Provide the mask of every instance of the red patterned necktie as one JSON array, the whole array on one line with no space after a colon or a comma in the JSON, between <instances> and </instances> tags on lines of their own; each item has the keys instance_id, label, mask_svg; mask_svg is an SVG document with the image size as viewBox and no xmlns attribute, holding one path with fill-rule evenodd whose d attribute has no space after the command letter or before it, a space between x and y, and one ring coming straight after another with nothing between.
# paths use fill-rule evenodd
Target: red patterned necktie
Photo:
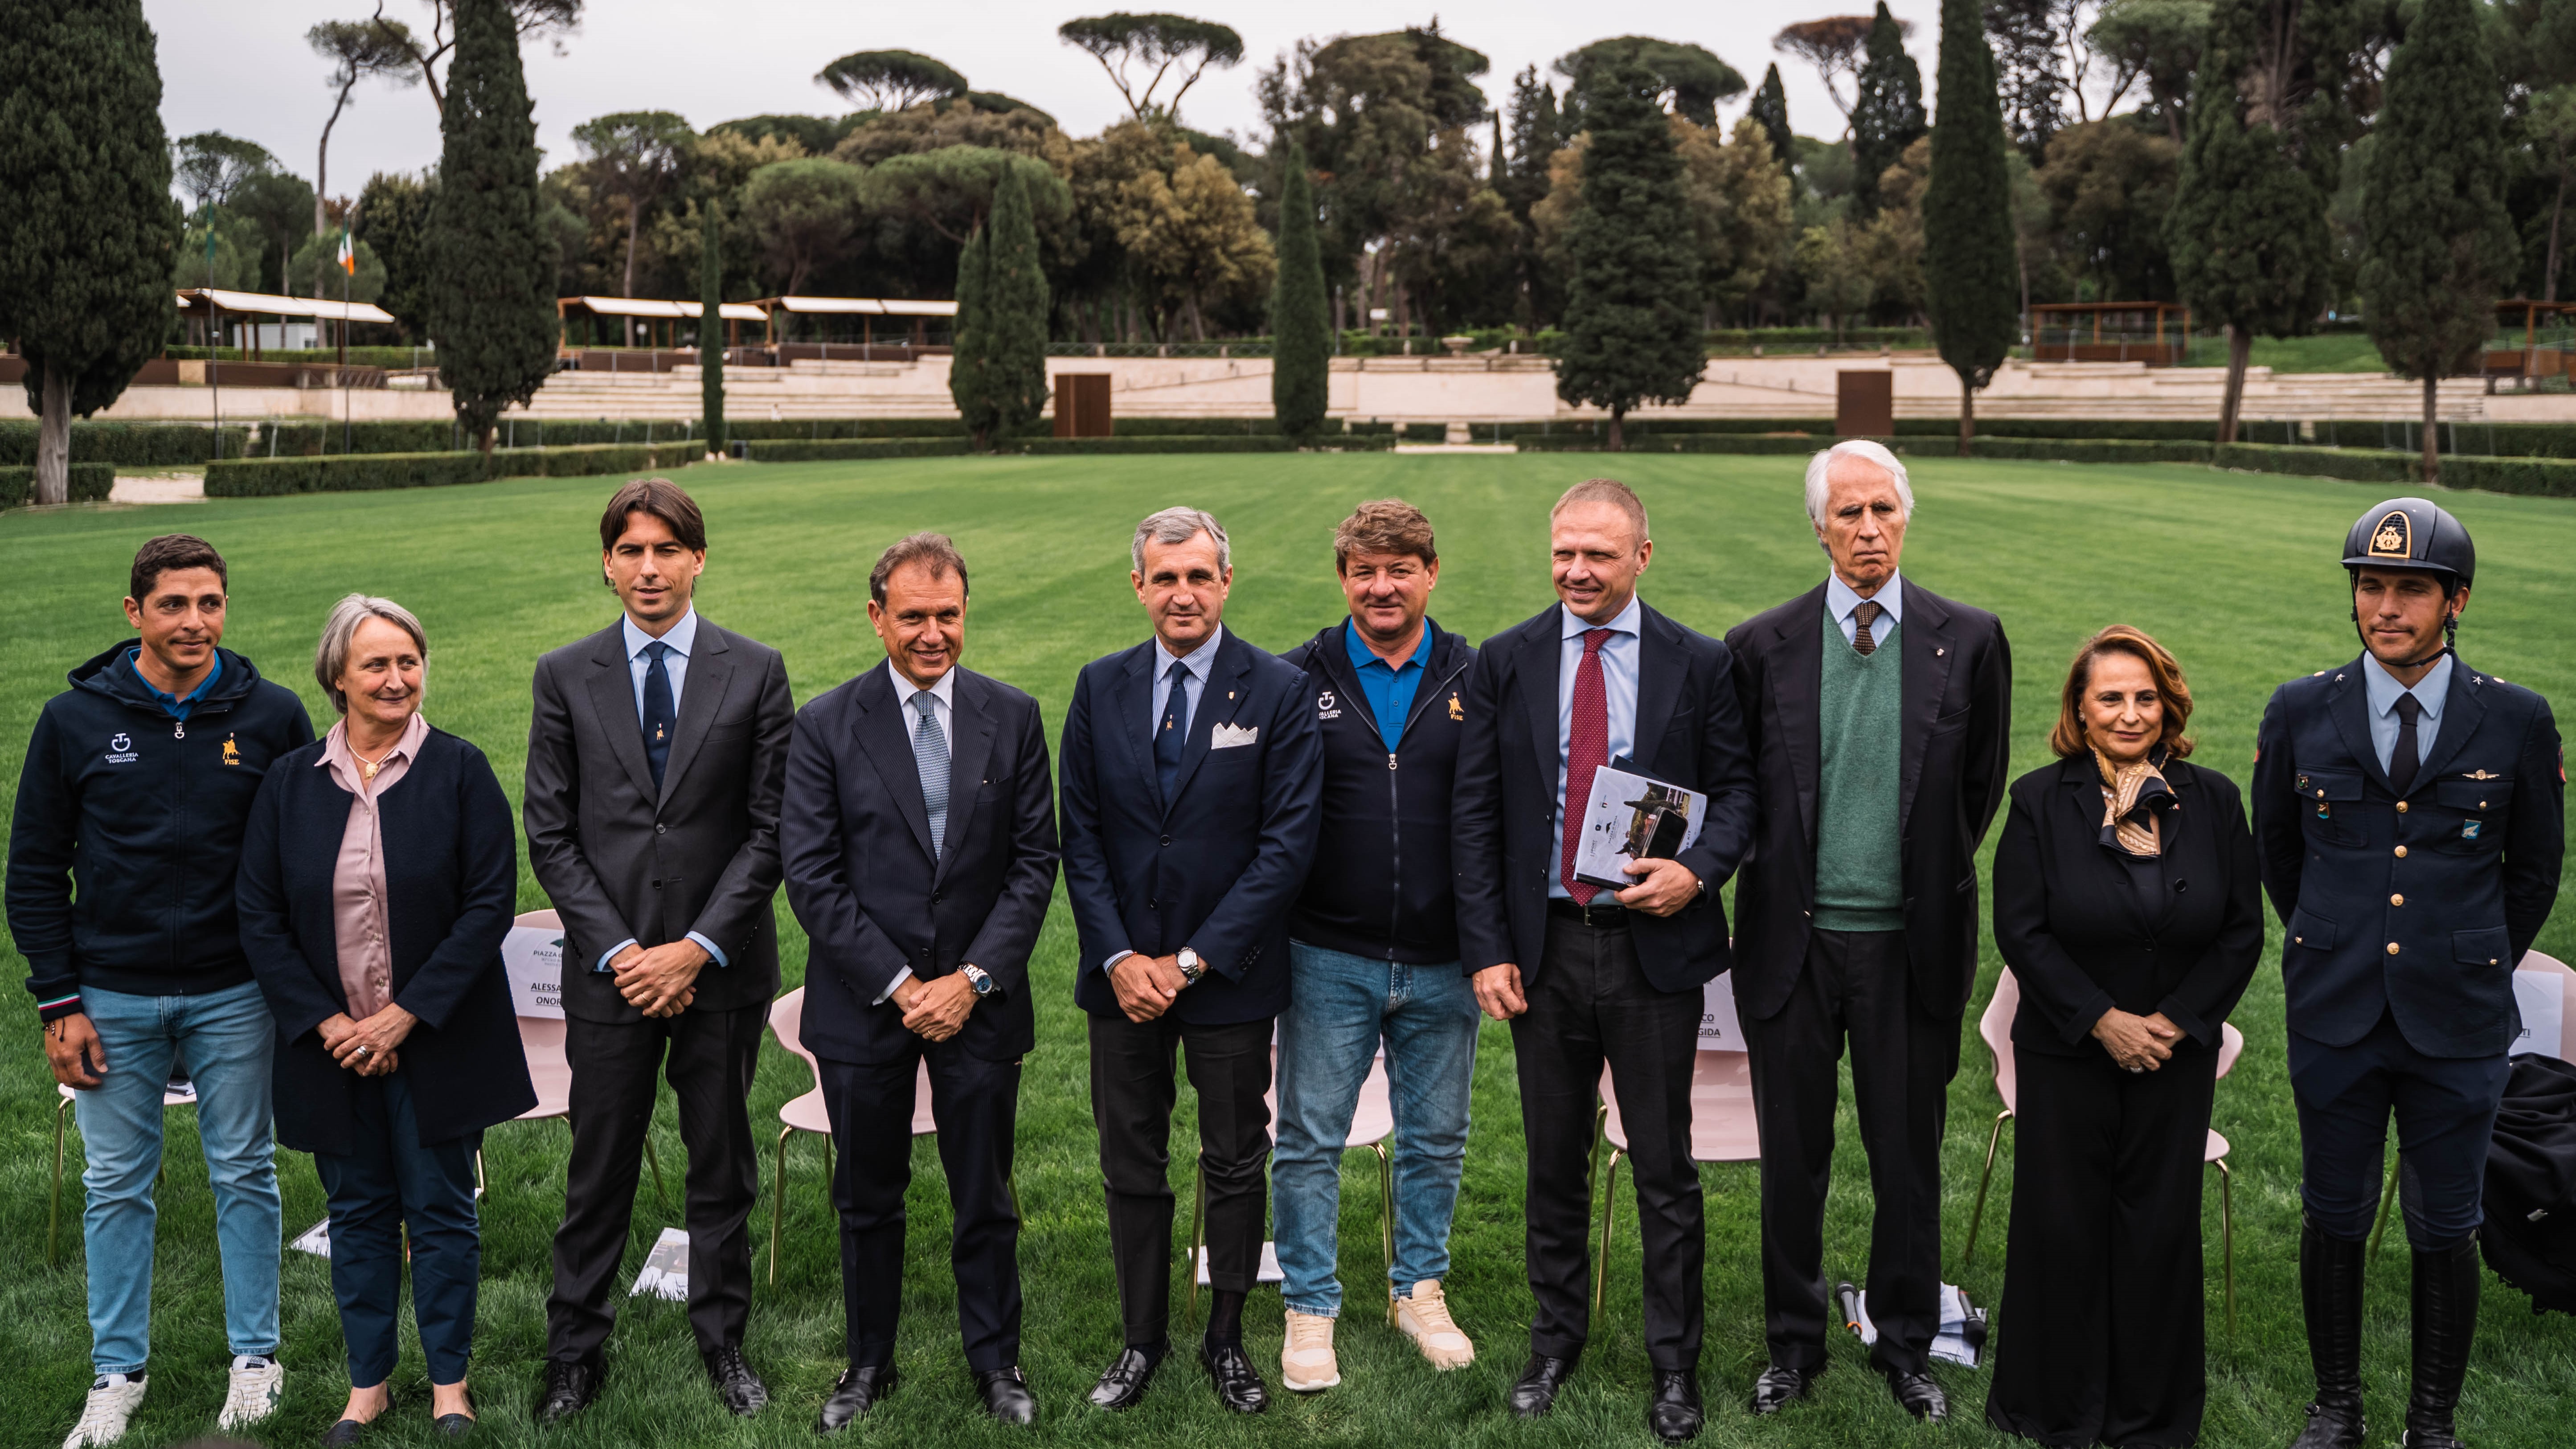
<instances>
[{"instance_id":1,"label":"red patterned necktie","mask_svg":"<svg viewBox=\"0 0 2576 1449\"><path fill-rule=\"evenodd\" d=\"M1614 633L1608 628L1591 628L1582 635L1584 651L1578 664L1573 691L1564 798L1560 877L1574 903L1588 906L1600 889L1576 879L1575 866L1594 774L1607 764L1607 715L1606 684L1599 653Z\"/></svg>"}]
</instances>

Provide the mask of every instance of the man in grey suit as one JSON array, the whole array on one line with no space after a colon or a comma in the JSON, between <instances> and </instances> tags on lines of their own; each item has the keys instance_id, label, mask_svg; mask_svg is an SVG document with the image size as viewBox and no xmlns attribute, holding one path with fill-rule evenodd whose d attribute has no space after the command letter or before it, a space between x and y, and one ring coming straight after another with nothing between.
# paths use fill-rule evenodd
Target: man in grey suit
<instances>
[{"instance_id":1,"label":"man in grey suit","mask_svg":"<svg viewBox=\"0 0 2576 1449\"><path fill-rule=\"evenodd\" d=\"M758 1152L746 1109L761 1035L779 977L772 899L780 882L779 814L794 709L778 652L699 618L690 600L707 555L703 515L684 491L662 478L629 482L613 496L601 520L602 572L624 607L617 624L543 656L537 665L523 807L532 869L562 918L566 939L563 987L573 1140L548 1313L548 1364L537 1418L555 1423L595 1398L659 1073L673 1084L688 1160L689 1320L721 1401L738 1416L758 1413L769 1393L741 1353L752 1281L747 1218L757 1199Z\"/></svg>"}]
</instances>

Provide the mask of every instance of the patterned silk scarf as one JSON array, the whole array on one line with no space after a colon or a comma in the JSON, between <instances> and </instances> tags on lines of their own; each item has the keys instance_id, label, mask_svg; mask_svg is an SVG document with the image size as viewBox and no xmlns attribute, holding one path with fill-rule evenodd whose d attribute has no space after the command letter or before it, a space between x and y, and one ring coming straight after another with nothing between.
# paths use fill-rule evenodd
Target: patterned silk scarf
<instances>
[{"instance_id":1,"label":"patterned silk scarf","mask_svg":"<svg viewBox=\"0 0 2576 1449\"><path fill-rule=\"evenodd\" d=\"M2165 752L2160 748L2130 764L2117 767L2096 749L2093 753L2103 784L2105 811L2099 842L2105 847L2138 857L2153 858L2161 854L2160 831L2162 812L2178 807L2178 799L2159 771Z\"/></svg>"}]
</instances>

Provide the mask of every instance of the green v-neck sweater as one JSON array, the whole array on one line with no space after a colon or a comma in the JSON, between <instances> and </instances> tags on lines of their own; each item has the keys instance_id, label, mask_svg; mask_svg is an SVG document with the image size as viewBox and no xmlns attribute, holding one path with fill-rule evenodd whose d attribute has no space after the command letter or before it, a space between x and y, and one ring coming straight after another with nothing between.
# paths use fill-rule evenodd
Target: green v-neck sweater
<instances>
[{"instance_id":1,"label":"green v-neck sweater","mask_svg":"<svg viewBox=\"0 0 2576 1449\"><path fill-rule=\"evenodd\" d=\"M1830 610L1822 610L1819 716L1820 760L1818 783L1814 927L1847 932L1890 931L1904 928L1899 799L1902 711L1900 625L1883 617L1874 654L1862 656L1844 637Z\"/></svg>"}]
</instances>

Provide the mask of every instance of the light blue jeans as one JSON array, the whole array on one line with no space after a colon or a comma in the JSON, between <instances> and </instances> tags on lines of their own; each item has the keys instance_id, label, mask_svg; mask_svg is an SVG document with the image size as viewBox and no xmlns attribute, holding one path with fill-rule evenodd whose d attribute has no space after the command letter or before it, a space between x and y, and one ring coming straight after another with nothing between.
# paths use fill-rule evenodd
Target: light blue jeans
<instances>
[{"instance_id":1,"label":"light blue jeans","mask_svg":"<svg viewBox=\"0 0 2576 1449\"><path fill-rule=\"evenodd\" d=\"M100 1039L107 1066L101 1086L73 1094L84 1153L84 1231L94 1368L98 1374L142 1372L148 1359L156 1210L154 1190L163 1152L163 1093L176 1055L196 1085L198 1128L213 1190L228 1343L234 1354L271 1355L278 1350L281 1205L274 1167L272 1064L276 1024L256 982L202 995L145 996L85 987L81 1002Z\"/></svg>"},{"instance_id":2,"label":"light blue jeans","mask_svg":"<svg viewBox=\"0 0 2576 1449\"><path fill-rule=\"evenodd\" d=\"M1291 1003L1280 1019L1279 1124L1271 1169L1276 1245L1286 1307L1304 1313L1337 1318L1342 1295L1337 1275L1340 1164L1359 1095L1383 1036L1394 1124L1395 1260L1390 1278L1400 1296L1409 1296L1414 1283L1445 1278L1449 1263L1448 1241L1468 1136L1473 1065L1480 1017L1470 986L1458 963L1422 966L1376 960L1291 941Z\"/></svg>"}]
</instances>

